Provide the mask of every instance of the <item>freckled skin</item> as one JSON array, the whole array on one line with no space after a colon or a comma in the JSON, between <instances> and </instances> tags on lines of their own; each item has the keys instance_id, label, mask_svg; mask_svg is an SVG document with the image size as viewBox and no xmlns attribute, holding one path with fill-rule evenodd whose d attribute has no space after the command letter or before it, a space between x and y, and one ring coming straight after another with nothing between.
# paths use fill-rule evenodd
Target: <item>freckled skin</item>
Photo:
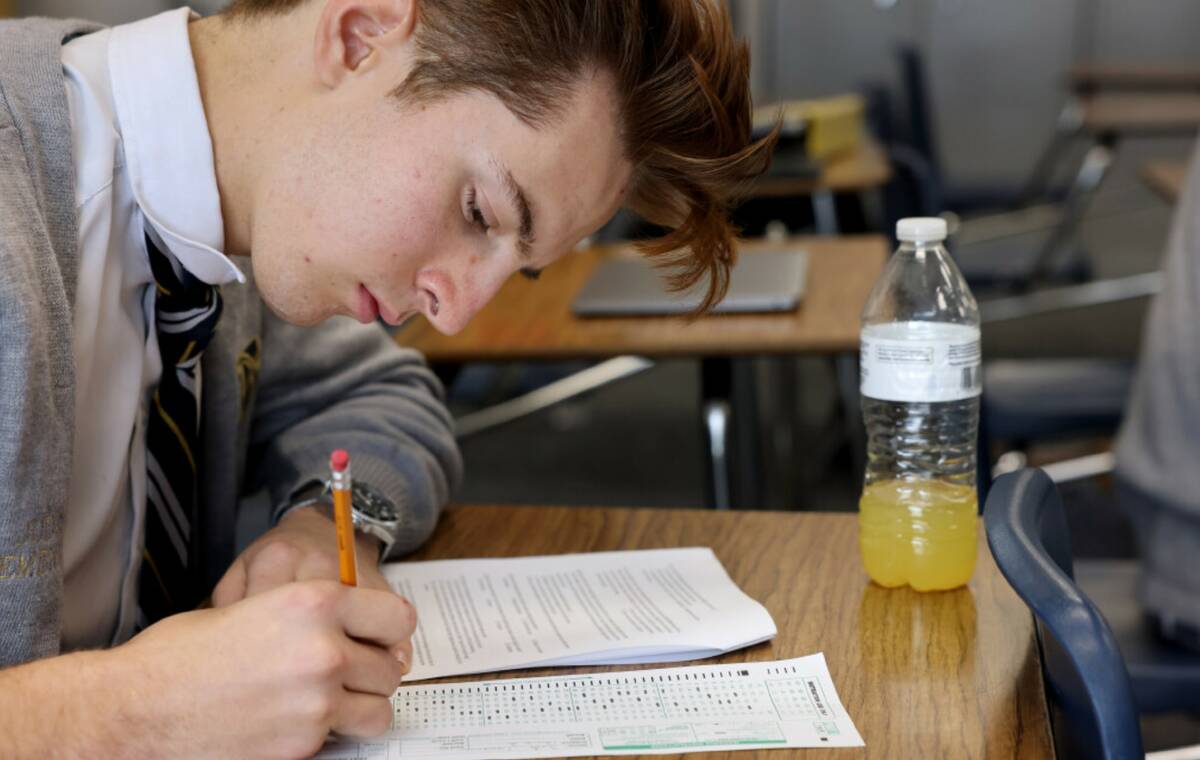
<instances>
[{"instance_id":1,"label":"freckled skin","mask_svg":"<svg viewBox=\"0 0 1200 760\"><path fill-rule=\"evenodd\" d=\"M512 274L525 267L544 268L612 217L631 172L618 134L611 80L605 75L584 75L558 120L536 130L521 122L495 97L478 91L458 94L418 107L401 106L384 88L402 77L366 77L323 95L319 106L301 103L282 117L275 134L288 136L262 177L251 228L252 260L257 284L268 306L290 323L313 324L335 314L355 315L360 282L374 294L384 318L423 311L437 329L448 334L458 332ZM504 165L524 190L534 211L536 237L529 260L518 254L520 220L493 165ZM465 199L472 188L490 229L484 232L473 223ZM290 263L299 255L313 266L297 267ZM437 314L430 307L436 296Z\"/></svg>"}]
</instances>

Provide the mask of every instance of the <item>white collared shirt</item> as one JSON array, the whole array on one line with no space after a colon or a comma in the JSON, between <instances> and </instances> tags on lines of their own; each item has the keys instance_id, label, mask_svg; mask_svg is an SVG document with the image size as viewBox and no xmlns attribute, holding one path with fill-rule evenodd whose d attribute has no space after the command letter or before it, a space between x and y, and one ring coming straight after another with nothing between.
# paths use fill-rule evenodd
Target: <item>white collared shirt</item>
<instances>
[{"instance_id":1,"label":"white collared shirt","mask_svg":"<svg viewBox=\"0 0 1200 760\"><path fill-rule=\"evenodd\" d=\"M154 329L152 278L143 237L148 223L155 238L195 277L213 285L245 280L243 275L223 253L224 231L210 139L187 30L192 13L184 7L132 24L111 28L75 39L63 47L63 64L72 125L76 204L79 226L79 266L73 326L76 373L76 428L64 534L63 650L112 645L134 633L145 505L145 426L149 399L162 371Z\"/></svg>"}]
</instances>

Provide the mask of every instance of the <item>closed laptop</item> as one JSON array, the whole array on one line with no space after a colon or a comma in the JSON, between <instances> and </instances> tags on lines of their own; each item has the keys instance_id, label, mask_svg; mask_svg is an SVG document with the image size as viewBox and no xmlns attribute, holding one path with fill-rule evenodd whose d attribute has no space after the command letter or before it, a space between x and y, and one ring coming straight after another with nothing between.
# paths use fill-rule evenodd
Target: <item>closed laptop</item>
<instances>
[{"instance_id":1,"label":"closed laptop","mask_svg":"<svg viewBox=\"0 0 1200 760\"><path fill-rule=\"evenodd\" d=\"M689 313L702 302L707 283L702 281L689 290L676 293L668 292L661 270L657 270L645 258L616 258L602 260L572 303L573 312L582 316L653 315ZM744 313L789 311L798 307L804 292L808 254L799 248L757 250L741 253L732 271L727 295L713 310L718 313Z\"/></svg>"}]
</instances>

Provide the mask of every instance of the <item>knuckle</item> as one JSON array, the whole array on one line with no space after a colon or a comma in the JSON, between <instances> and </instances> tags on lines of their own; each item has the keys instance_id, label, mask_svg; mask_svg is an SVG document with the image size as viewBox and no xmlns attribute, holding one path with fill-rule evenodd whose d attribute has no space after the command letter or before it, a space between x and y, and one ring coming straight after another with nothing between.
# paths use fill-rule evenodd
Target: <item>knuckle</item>
<instances>
[{"instance_id":1,"label":"knuckle","mask_svg":"<svg viewBox=\"0 0 1200 760\"><path fill-rule=\"evenodd\" d=\"M339 597L339 587L333 583L321 581L292 584L289 589L288 604L293 609L299 613L321 617L325 617L332 613L338 603Z\"/></svg>"},{"instance_id":2,"label":"knuckle","mask_svg":"<svg viewBox=\"0 0 1200 760\"><path fill-rule=\"evenodd\" d=\"M393 596L395 603L391 606L394 614L396 630L402 634L405 638L409 637L415 631L417 622L417 614L414 606L406 598Z\"/></svg>"},{"instance_id":3,"label":"knuckle","mask_svg":"<svg viewBox=\"0 0 1200 760\"><path fill-rule=\"evenodd\" d=\"M389 692L393 692L401 685L405 671L405 665L394 657L388 656L387 660L389 664L388 668L389 682Z\"/></svg>"},{"instance_id":4,"label":"knuckle","mask_svg":"<svg viewBox=\"0 0 1200 760\"><path fill-rule=\"evenodd\" d=\"M338 706L332 690L328 689L315 690L304 703L301 713L303 723L315 732L327 732L333 721Z\"/></svg>"},{"instance_id":5,"label":"knuckle","mask_svg":"<svg viewBox=\"0 0 1200 760\"><path fill-rule=\"evenodd\" d=\"M311 571L316 575L324 577L338 577L339 565L336 559L326 554L312 554L306 560L306 564Z\"/></svg>"},{"instance_id":6,"label":"knuckle","mask_svg":"<svg viewBox=\"0 0 1200 760\"><path fill-rule=\"evenodd\" d=\"M257 562L273 565L283 565L294 564L300 557L300 550L287 541L274 541L263 546L255 558Z\"/></svg>"},{"instance_id":7,"label":"knuckle","mask_svg":"<svg viewBox=\"0 0 1200 760\"><path fill-rule=\"evenodd\" d=\"M327 678L342 672L348 663L348 657L344 649L335 642L323 637L313 644L307 656L307 662L312 673L323 678Z\"/></svg>"}]
</instances>

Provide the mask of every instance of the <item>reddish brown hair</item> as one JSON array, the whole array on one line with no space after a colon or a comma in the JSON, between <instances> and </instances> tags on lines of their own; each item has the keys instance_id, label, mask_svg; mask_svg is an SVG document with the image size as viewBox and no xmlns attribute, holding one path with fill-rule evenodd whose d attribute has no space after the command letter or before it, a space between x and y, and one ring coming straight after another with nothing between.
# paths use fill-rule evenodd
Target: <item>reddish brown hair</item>
<instances>
[{"instance_id":1,"label":"reddish brown hair","mask_svg":"<svg viewBox=\"0 0 1200 760\"><path fill-rule=\"evenodd\" d=\"M638 244L649 255L674 270L669 279L673 289L688 288L708 275L709 285L703 309L723 298L734 258L733 233L727 218L730 204L740 190L767 165L775 135L752 144L748 49L733 37L729 13L720 0L419 0L419 21L416 34L417 61L406 79L393 92L398 98L423 102L472 89L494 93L517 117L537 128L553 121L584 74L596 69L612 74L621 111L618 116L625 152L634 169L624 204L648 220L671 230L664 237ZM248 15L286 11L306 0L233 0L232 13Z\"/></svg>"}]
</instances>

